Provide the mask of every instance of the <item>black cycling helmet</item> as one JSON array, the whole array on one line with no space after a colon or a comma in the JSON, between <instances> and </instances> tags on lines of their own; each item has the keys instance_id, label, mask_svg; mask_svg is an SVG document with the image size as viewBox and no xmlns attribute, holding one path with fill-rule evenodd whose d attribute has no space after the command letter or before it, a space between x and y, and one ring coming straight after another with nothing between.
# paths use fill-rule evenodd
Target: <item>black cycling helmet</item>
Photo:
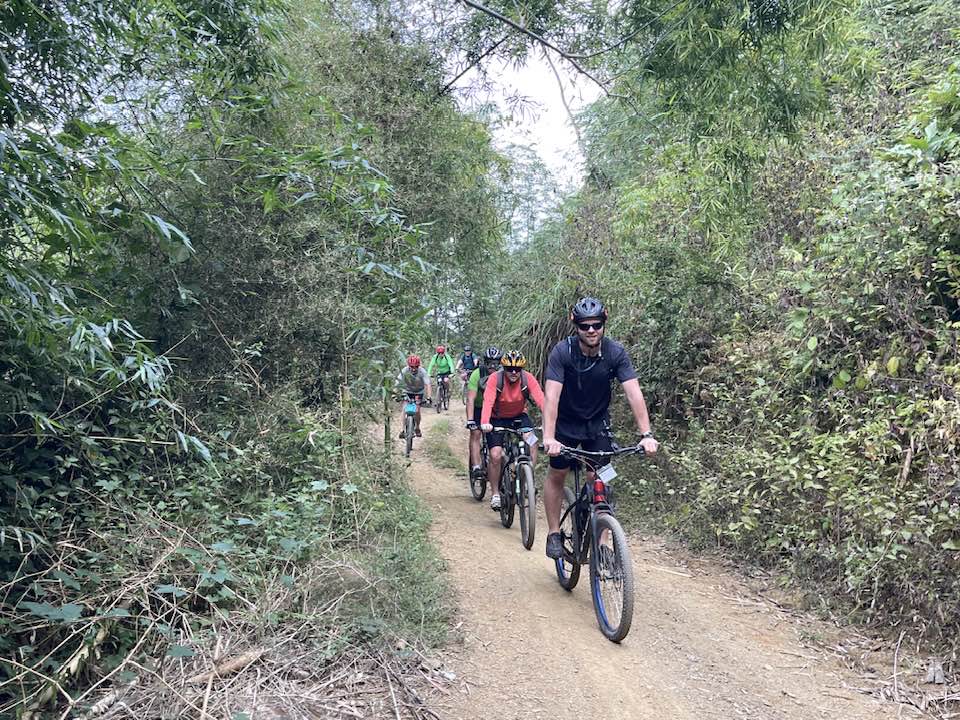
<instances>
[{"instance_id":1,"label":"black cycling helmet","mask_svg":"<svg viewBox=\"0 0 960 720\"><path fill-rule=\"evenodd\" d=\"M570 316L571 321L576 322L580 322L589 318L601 318L606 320L608 314L602 302L596 298L587 296L580 299L573 307Z\"/></svg>"},{"instance_id":2,"label":"black cycling helmet","mask_svg":"<svg viewBox=\"0 0 960 720\"><path fill-rule=\"evenodd\" d=\"M495 346L489 346L484 353L484 358L489 362L499 362L502 356L501 350Z\"/></svg>"},{"instance_id":3,"label":"black cycling helmet","mask_svg":"<svg viewBox=\"0 0 960 720\"><path fill-rule=\"evenodd\" d=\"M463 346L463 351L466 353L472 353L472 346L468 344Z\"/></svg>"}]
</instances>

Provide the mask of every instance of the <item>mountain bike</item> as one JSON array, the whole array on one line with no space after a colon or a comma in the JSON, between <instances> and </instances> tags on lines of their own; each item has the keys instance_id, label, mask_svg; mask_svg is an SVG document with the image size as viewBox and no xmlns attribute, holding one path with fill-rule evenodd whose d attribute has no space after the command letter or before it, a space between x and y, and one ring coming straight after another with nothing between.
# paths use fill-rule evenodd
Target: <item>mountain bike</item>
<instances>
[{"instance_id":1,"label":"mountain bike","mask_svg":"<svg viewBox=\"0 0 960 720\"><path fill-rule=\"evenodd\" d=\"M486 440L486 433L481 432L480 449L480 465L478 470L474 471L471 469L469 472L469 478L471 494L475 500L481 501L485 495L487 484L487 475L489 459L489 451ZM468 469L473 459L469 457L469 448L468 450Z\"/></svg>"},{"instance_id":2,"label":"mountain bike","mask_svg":"<svg viewBox=\"0 0 960 720\"><path fill-rule=\"evenodd\" d=\"M526 437L534 433L535 428L495 427L492 431L506 433L510 438L504 442L502 464L499 484L501 524L506 528L512 527L516 509L520 510L521 540L524 547L529 551L534 543L536 516L536 493L533 466ZM534 434L533 443L537 442Z\"/></svg>"},{"instance_id":3,"label":"mountain bike","mask_svg":"<svg viewBox=\"0 0 960 720\"><path fill-rule=\"evenodd\" d=\"M404 410L405 415L404 420L405 450L405 457L409 457L413 447L413 439L415 435L417 406L431 404L431 400L421 398L419 394L403 393L403 399L405 403Z\"/></svg>"},{"instance_id":4,"label":"mountain bike","mask_svg":"<svg viewBox=\"0 0 960 720\"><path fill-rule=\"evenodd\" d=\"M449 397L450 393L449 382L449 375L445 375L437 377L437 399L435 405L438 414L444 409L449 410Z\"/></svg>"},{"instance_id":5,"label":"mountain bike","mask_svg":"<svg viewBox=\"0 0 960 720\"><path fill-rule=\"evenodd\" d=\"M626 536L611 507L609 484L617 474L609 463L612 458L636 454L645 455L642 446L638 445L606 452L590 452L563 446L561 454L573 460L575 490L565 487L561 513L561 535L564 551L563 557L555 560L557 577L561 586L570 592L577 585L582 565L589 561L592 599L600 630L609 640L619 643L627 636L632 622L634 599L633 567ZM581 484L581 464L596 472L593 481Z\"/></svg>"}]
</instances>

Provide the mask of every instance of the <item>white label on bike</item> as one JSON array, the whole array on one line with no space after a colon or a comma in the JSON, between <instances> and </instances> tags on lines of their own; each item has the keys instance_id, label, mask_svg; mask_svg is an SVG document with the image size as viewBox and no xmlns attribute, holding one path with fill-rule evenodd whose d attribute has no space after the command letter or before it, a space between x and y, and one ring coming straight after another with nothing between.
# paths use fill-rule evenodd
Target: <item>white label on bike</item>
<instances>
[{"instance_id":1,"label":"white label on bike","mask_svg":"<svg viewBox=\"0 0 960 720\"><path fill-rule=\"evenodd\" d=\"M618 475L611 464L607 464L597 470L597 477L606 484L609 484Z\"/></svg>"},{"instance_id":2,"label":"white label on bike","mask_svg":"<svg viewBox=\"0 0 960 720\"><path fill-rule=\"evenodd\" d=\"M535 432L531 431L525 435L525 439L528 445L532 447L537 446L538 438Z\"/></svg>"}]
</instances>

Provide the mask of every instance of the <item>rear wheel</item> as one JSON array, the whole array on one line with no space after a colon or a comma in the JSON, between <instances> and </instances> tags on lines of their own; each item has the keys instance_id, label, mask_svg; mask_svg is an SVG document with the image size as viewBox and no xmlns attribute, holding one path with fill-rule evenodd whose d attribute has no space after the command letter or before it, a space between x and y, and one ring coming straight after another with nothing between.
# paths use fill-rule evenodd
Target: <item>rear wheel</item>
<instances>
[{"instance_id":1,"label":"rear wheel","mask_svg":"<svg viewBox=\"0 0 960 720\"><path fill-rule=\"evenodd\" d=\"M527 462L523 462L518 465L520 495L518 499L522 543L526 550L530 550L534 542L536 517L536 500L533 467Z\"/></svg>"},{"instance_id":2,"label":"rear wheel","mask_svg":"<svg viewBox=\"0 0 960 720\"><path fill-rule=\"evenodd\" d=\"M514 520L515 507L513 495L513 466L506 463L506 458L504 458L504 466L501 473L501 478L499 487L500 497L500 514L501 524L506 528L510 528Z\"/></svg>"},{"instance_id":3,"label":"rear wheel","mask_svg":"<svg viewBox=\"0 0 960 720\"><path fill-rule=\"evenodd\" d=\"M581 565L577 555L577 546L579 539L576 534L574 519L575 511L567 512L575 503L575 498L571 488L565 487L561 510L562 523L560 529L563 544L564 556L555 560L556 571L560 585L565 589L569 591L573 589L579 581Z\"/></svg>"},{"instance_id":4,"label":"rear wheel","mask_svg":"<svg viewBox=\"0 0 960 720\"><path fill-rule=\"evenodd\" d=\"M623 530L618 521L611 515L604 513L597 517L596 530L590 562L591 588L595 612L602 633L610 640L618 643L628 634L632 622L634 598L634 587L633 568L628 544Z\"/></svg>"}]
</instances>

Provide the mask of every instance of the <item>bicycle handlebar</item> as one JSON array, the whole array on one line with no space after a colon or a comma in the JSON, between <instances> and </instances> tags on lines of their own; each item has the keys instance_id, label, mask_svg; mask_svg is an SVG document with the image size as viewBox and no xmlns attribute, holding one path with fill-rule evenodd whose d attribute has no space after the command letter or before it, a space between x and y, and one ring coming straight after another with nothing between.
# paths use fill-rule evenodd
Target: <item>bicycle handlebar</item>
<instances>
[{"instance_id":1,"label":"bicycle handlebar","mask_svg":"<svg viewBox=\"0 0 960 720\"><path fill-rule=\"evenodd\" d=\"M531 431L536 432L542 430L541 426L518 428L509 427L493 426L491 433L492 432L508 432L514 434L521 435Z\"/></svg>"},{"instance_id":2,"label":"bicycle handlebar","mask_svg":"<svg viewBox=\"0 0 960 720\"><path fill-rule=\"evenodd\" d=\"M561 445L561 449L560 454L568 457L585 459L594 458L610 458L636 454L643 456L647 453L640 443L634 446L622 447L606 451L588 451ZM545 452L545 447L541 444L539 449Z\"/></svg>"}]
</instances>

